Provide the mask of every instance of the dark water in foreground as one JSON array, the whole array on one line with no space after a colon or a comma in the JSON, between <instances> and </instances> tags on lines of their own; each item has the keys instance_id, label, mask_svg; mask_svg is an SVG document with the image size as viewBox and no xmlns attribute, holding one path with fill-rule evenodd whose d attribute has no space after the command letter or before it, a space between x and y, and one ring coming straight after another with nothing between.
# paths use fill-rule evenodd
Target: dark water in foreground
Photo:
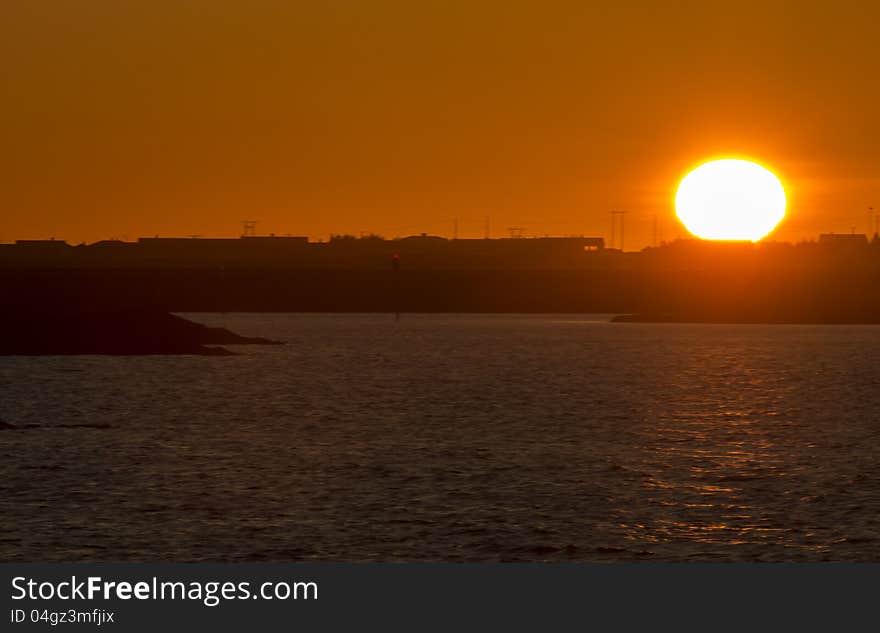
<instances>
[{"instance_id":1,"label":"dark water in foreground","mask_svg":"<svg viewBox=\"0 0 880 633\"><path fill-rule=\"evenodd\" d=\"M611 324L580 316L471 316L405 315L398 325L385 315L191 315L197 320L230 327L243 334L285 338L287 347L243 347L238 357L73 357L0 359L0 420L31 429L0 431L0 561L43 560L322 560L753 561L880 560L880 327Z\"/></svg>"}]
</instances>

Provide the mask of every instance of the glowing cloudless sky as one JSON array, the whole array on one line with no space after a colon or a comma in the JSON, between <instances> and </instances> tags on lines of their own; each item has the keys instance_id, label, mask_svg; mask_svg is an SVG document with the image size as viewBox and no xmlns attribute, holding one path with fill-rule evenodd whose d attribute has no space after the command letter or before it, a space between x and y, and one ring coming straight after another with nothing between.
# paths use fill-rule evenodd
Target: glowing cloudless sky
<instances>
[{"instance_id":1,"label":"glowing cloudless sky","mask_svg":"<svg viewBox=\"0 0 880 633\"><path fill-rule=\"evenodd\" d=\"M4 0L0 5L0 206L0 241L53 236L75 241L155 235L237 235L240 219L259 219L258 231L326 236L330 232L376 231L390 237L423 231L449 235L458 216L460 236L481 236L487 214L495 236L516 225L529 234L609 234L611 209L627 209L627 249L651 243L655 213L662 239L687 234L674 218L674 188L690 168L715 155L755 155L785 175L789 200L788 217L772 239L798 239L826 231L866 230L868 205L880 208L880 87L879 5L874 2L642 2L403 0L298 3L281 0Z\"/></svg>"}]
</instances>

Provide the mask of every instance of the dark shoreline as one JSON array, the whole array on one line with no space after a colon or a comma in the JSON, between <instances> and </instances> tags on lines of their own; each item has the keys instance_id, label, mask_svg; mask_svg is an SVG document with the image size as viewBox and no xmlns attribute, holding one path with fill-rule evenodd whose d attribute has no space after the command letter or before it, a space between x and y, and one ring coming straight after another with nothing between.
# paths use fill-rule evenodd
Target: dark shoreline
<instances>
[{"instance_id":1,"label":"dark shoreline","mask_svg":"<svg viewBox=\"0 0 880 633\"><path fill-rule=\"evenodd\" d=\"M226 312L385 313L544 313L633 315L618 320L649 322L880 323L880 268L866 267L819 267L813 270L795 270L782 266L757 269L737 266L719 270L507 270L454 271L402 270L395 275L389 270L133 270L111 269L81 270L0 270L0 285L5 289L0 301L2 311L52 314L90 310L94 312L153 311L168 313Z\"/></svg>"},{"instance_id":2,"label":"dark shoreline","mask_svg":"<svg viewBox=\"0 0 880 633\"><path fill-rule=\"evenodd\" d=\"M637 314L621 314L611 318L609 322L616 323L673 324L707 324L730 325L875 325L880 324L880 319L848 319L839 317L826 319L809 318L809 316L799 318L794 316L784 317L763 317L751 315L742 317L732 316L667 315Z\"/></svg>"},{"instance_id":3,"label":"dark shoreline","mask_svg":"<svg viewBox=\"0 0 880 633\"><path fill-rule=\"evenodd\" d=\"M54 312L21 309L4 312L0 317L0 356L95 355L183 355L226 356L235 354L222 345L274 345L282 342L263 338L241 336L224 328L210 327L161 310L65 310Z\"/></svg>"}]
</instances>

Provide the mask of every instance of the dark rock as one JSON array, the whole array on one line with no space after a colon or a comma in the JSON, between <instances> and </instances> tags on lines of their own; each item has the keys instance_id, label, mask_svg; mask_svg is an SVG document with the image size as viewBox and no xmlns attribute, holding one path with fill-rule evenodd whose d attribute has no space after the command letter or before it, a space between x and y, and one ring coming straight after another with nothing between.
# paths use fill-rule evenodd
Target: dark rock
<instances>
[{"instance_id":1,"label":"dark rock","mask_svg":"<svg viewBox=\"0 0 880 633\"><path fill-rule=\"evenodd\" d=\"M275 344L267 339L243 337L222 328L212 328L163 311L150 309L110 311L66 310L57 311L31 310L19 308L0 313L0 355L79 355L84 354L127 355L182 354L223 356L234 354L228 350L210 345L229 344Z\"/></svg>"}]
</instances>

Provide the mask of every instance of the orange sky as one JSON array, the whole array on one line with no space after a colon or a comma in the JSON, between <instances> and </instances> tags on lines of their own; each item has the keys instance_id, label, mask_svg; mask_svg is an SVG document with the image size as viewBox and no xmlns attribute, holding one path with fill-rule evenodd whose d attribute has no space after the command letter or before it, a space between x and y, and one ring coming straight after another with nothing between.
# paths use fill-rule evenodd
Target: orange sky
<instances>
[{"instance_id":1,"label":"orange sky","mask_svg":"<svg viewBox=\"0 0 880 633\"><path fill-rule=\"evenodd\" d=\"M449 235L458 216L461 236L482 236L486 214L497 237L516 225L529 234L609 234L611 208L627 209L627 249L649 244L656 212L662 239L686 234L675 221L671 202L675 184L689 166L719 154L753 155L782 176L789 193L789 215L771 239L795 240L826 231L866 230L867 206L880 207L880 7L877 2L617 2L485 0L375 0L301 3L282 0L5 0L0 5L0 209L0 241L54 236L74 242L148 235L238 235L240 219L259 219L258 231L326 237L330 232L377 232L390 237L423 231Z\"/></svg>"}]
</instances>

